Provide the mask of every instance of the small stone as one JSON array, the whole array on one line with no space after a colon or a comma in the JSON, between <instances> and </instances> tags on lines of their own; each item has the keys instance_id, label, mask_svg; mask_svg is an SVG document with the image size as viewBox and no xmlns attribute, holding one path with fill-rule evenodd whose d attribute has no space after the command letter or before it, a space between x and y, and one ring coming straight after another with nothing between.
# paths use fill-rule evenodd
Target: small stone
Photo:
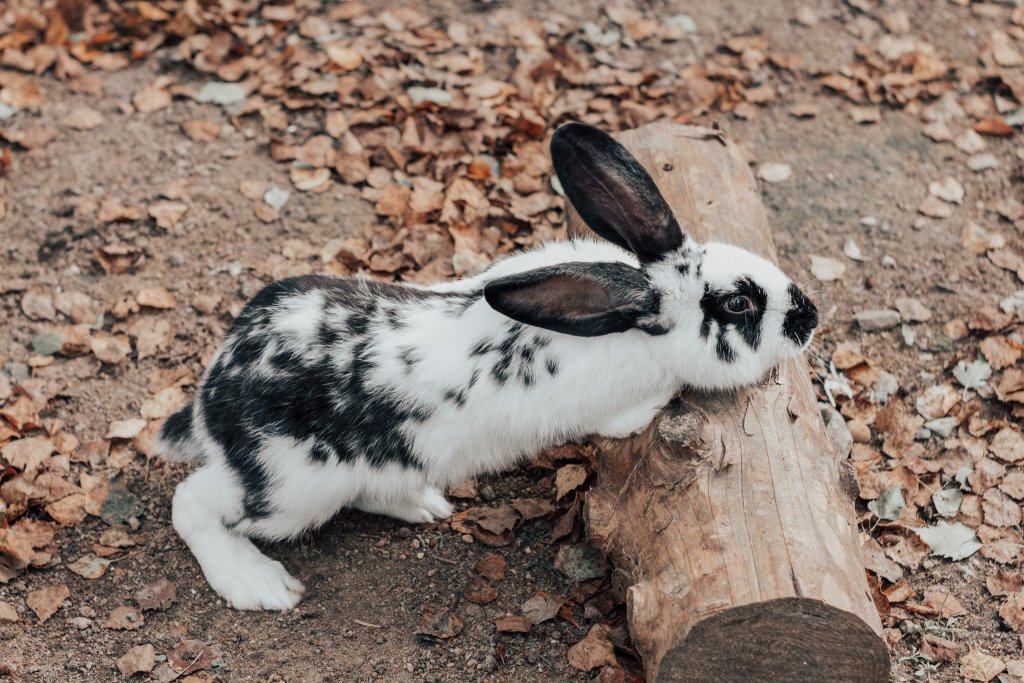
<instances>
[{"instance_id":1,"label":"small stone","mask_svg":"<svg viewBox=\"0 0 1024 683\"><path fill-rule=\"evenodd\" d=\"M813 9L805 5L798 7L795 18L798 23L808 27L816 25L818 22L818 18Z\"/></svg>"},{"instance_id":2,"label":"small stone","mask_svg":"<svg viewBox=\"0 0 1024 683\"><path fill-rule=\"evenodd\" d=\"M894 303L896 308L900 313L902 320L916 322L924 322L932 319L932 313L919 299L910 297L898 297Z\"/></svg>"},{"instance_id":3,"label":"small stone","mask_svg":"<svg viewBox=\"0 0 1024 683\"><path fill-rule=\"evenodd\" d=\"M992 153L983 153L971 156L966 163L969 169L975 172L982 172L994 168L998 166L998 159Z\"/></svg>"},{"instance_id":4,"label":"small stone","mask_svg":"<svg viewBox=\"0 0 1024 683\"><path fill-rule=\"evenodd\" d=\"M238 83L224 82L207 82L199 91L196 98L199 103L213 103L225 108L229 108L241 103L246 99L247 95L245 88Z\"/></svg>"},{"instance_id":5,"label":"small stone","mask_svg":"<svg viewBox=\"0 0 1024 683\"><path fill-rule=\"evenodd\" d=\"M976 154L985 149L986 145L985 140L976 132L972 129L969 129L954 139L954 145L961 151L967 154Z\"/></svg>"},{"instance_id":6,"label":"small stone","mask_svg":"<svg viewBox=\"0 0 1024 683\"><path fill-rule=\"evenodd\" d=\"M84 630L89 628L93 624L93 620L85 617L80 616L78 617L73 617L70 621L71 625L75 628L79 630Z\"/></svg>"},{"instance_id":7,"label":"small stone","mask_svg":"<svg viewBox=\"0 0 1024 683\"><path fill-rule=\"evenodd\" d=\"M687 34L696 34L698 30L697 24L691 16L684 14L680 14L669 17L665 22L669 28L679 30Z\"/></svg>"},{"instance_id":8,"label":"small stone","mask_svg":"<svg viewBox=\"0 0 1024 683\"><path fill-rule=\"evenodd\" d=\"M877 331L890 329L895 327L900 324L901 320L899 311L891 309L873 309L855 313L854 318L861 329L868 331Z\"/></svg>"},{"instance_id":9,"label":"small stone","mask_svg":"<svg viewBox=\"0 0 1024 683\"><path fill-rule=\"evenodd\" d=\"M815 255L811 255L811 264L810 268L812 275L820 281L825 282L833 281L841 279L847 266L834 258Z\"/></svg>"},{"instance_id":10,"label":"small stone","mask_svg":"<svg viewBox=\"0 0 1024 683\"><path fill-rule=\"evenodd\" d=\"M774 162L768 162L763 164L758 168L757 177L765 182L774 184L784 182L790 179L792 173L792 169L790 165L784 163Z\"/></svg>"},{"instance_id":11,"label":"small stone","mask_svg":"<svg viewBox=\"0 0 1024 683\"><path fill-rule=\"evenodd\" d=\"M929 193L934 196L946 202L956 204L961 204L965 195L965 191L961 183L951 176L946 176L940 180L929 183Z\"/></svg>"}]
</instances>

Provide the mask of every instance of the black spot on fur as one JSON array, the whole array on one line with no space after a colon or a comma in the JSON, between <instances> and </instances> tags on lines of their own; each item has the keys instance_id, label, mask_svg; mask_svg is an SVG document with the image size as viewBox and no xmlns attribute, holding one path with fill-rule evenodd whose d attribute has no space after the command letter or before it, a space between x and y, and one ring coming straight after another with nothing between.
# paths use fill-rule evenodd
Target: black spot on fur
<instances>
[{"instance_id":1,"label":"black spot on fur","mask_svg":"<svg viewBox=\"0 0 1024 683\"><path fill-rule=\"evenodd\" d=\"M176 412L165 421L161 429L160 434L161 438L173 444L179 444L189 440L192 436L192 407L191 404Z\"/></svg>"},{"instance_id":2,"label":"black spot on fur","mask_svg":"<svg viewBox=\"0 0 1024 683\"><path fill-rule=\"evenodd\" d=\"M795 284L791 284L788 289L790 300L790 306L784 318L783 325L783 334L797 345L806 344L818 323L818 315L817 308Z\"/></svg>"},{"instance_id":3,"label":"black spot on fur","mask_svg":"<svg viewBox=\"0 0 1024 683\"><path fill-rule=\"evenodd\" d=\"M550 358L546 360L545 366L550 376L556 376L558 372L558 365L556 361Z\"/></svg>"},{"instance_id":4,"label":"black spot on fur","mask_svg":"<svg viewBox=\"0 0 1024 683\"><path fill-rule=\"evenodd\" d=\"M716 344L716 351L719 358L725 362L734 362L737 353L726 340L727 330L734 329L749 347L756 350L761 343L764 311L767 305L767 295L763 288L748 277L738 279L728 290L714 290L707 284L700 303L703 315L700 328L701 339L707 340L711 332L712 324L717 323ZM736 313L728 309L728 304L736 297L748 297L752 306L746 312Z\"/></svg>"},{"instance_id":5,"label":"black spot on fur","mask_svg":"<svg viewBox=\"0 0 1024 683\"><path fill-rule=\"evenodd\" d=\"M399 359L404 363L406 375L410 373L416 365L420 362L421 358L414 348L410 346L404 346L399 348Z\"/></svg>"},{"instance_id":6,"label":"black spot on fur","mask_svg":"<svg viewBox=\"0 0 1024 683\"><path fill-rule=\"evenodd\" d=\"M460 408L464 407L467 401L466 394L464 390L449 389L444 392L443 397L444 400L455 405Z\"/></svg>"},{"instance_id":7,"label":"black spot on fur","mask_svg":"<svg viewBox=\"0 0 1024 683\"><path fill-rule=\"evenodd\" d=\"M369 378L378 361L370 343L371 325L383 315L385 325L400 317L389 312L401 312L403 304L425 299L438 299L464 306L465 294L452 295L363 280L308 276L273 283L257 294L234 323L225 344L225 350L210 369L199 398L204 423L211 437L219 444L244 490L244 513L250 520L269 516L268 473L260 458L264 440L270 437L288 437L299 443L310 443L309 459L316 462L365 460L375 468L394 463L406 468L421 469L422 464L400 426L409 421L424 422L433 413L430 406L411 402L382 387L369 384ZM322 295L325 308L338 315L322 316L309 350L284 349L268 356L275 375L270 379L256 370L274 337L271 327L273 313L289 298L315 290ZM168 421L172 433L184 430L191 418L184 414ZM407 366L420 362L411 346L399 355ZM335 358L346 356L337 347L344 343L353 358L345 367L338 367Z\"/></svg>"}]
</instances>

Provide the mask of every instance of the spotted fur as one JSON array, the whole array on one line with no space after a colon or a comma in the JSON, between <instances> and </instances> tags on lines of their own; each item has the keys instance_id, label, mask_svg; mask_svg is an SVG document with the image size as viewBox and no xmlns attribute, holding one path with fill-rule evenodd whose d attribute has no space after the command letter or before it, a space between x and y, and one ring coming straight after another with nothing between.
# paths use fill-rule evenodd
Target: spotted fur
<instances>
[{"instance_id":1,"label":"spotted fur","mask_svg":"<svg viewBox=\"0 0 1024 683\"><path fill-rule=\"evenodd\" d=\"M169 418L161 430L159 448L166 458L204 462L175 491L173 524L195 555L212 587L237 609L286 609L297 603L303 588L280 564L264 556L249 539L283 540L324 523L345 506L422 523L445 517L452 511L442 493L448 485L473 475L504 470L545 447L594 434L623 437L645 426L682 386L725 390L757 381L774 364L803 350L817 321L813 306L774 265L748 252L723 244L696 244L683 233L651 179L627 153L595 129L570 125L559 130L552 144L558 174L573 204L609 242L582 240L552 243L502 260L477 277L425 287L381 283L365 279L306 276L269 284L242 310L212 362L191 405ZM751 310L736 314L737 301L750 303Z\"/></svg>"}]
</instances>

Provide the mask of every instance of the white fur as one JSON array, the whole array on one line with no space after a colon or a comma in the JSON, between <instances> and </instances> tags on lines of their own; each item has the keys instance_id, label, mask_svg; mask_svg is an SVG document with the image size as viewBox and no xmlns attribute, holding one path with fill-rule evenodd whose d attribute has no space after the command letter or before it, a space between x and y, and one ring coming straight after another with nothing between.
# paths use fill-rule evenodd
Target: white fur
<instances>
[{"instance_id":1,"label":"white fur","mask_svg":"<svg viewBox=\"0 0 1024 683\"><path fill-rule=\"evenodd\" d=\"M452 510L441 492L451 484L480 473L502 471L546 447L594 434L620 438L643 428L683 385L717 390L757 381L773 364L800 351L780 333L790 280L770 263L740 249L719 243L697 247L688 241L681 251L648 268L652 284L663 292L661 320L670 331L656 336L637 330L597 337L578 337L527 328L550 342L538 352L538 368L550 358L558 362L557 375L539 374L532 386L488 381L487 373L494 360L470 354L479 340L500 334L510 322L480 298L459 316L452 316L443 298L402 303L403 327L385 332L382 321L374 321L372 384L384 393L400 387L403 398L435 407L427 420L402 425L424 467L420 471L395 464L376 468L364 460L318 463L309 458L310 444L283 437L267 438L256 456L269 473L269 516L254 521L244 517L241 490L220 449L203 425L199 409L193 411L193 447L206 464L179 486L174 499L174 526L197 558L212 588L238 609L288 609L299 601L303 587L277 562L263 556L246 536L283 540L327 521L346 506L418 523L449 517ZM744 273L755 279L769 294L763 329L770 335L755 352L736 339L737 360L726 366L715 356L714 344L700 337L701 301L705 283L725 287ZM636 257L609 243L581 240L555 243L499 261L480 276L427 288L447 292L475 292L497 277L570 261L619 261L636 266ZM314 320L325 302L317 292L294 298L273 313L274 343L304 352L316 334ZM445 387L467 387L474 372L484 374L468 390L464 407L438 400ZM703 276L681 277L676 265L692 258L703 249ZM411 370L400 360L401 348L415 347L420 359ZM351 348L340 342L334 349L338 368L351 362ZM343 312L328 308L328 319L343 320ZM260 371L273 374L269 362Z\"/></svg>"}]
</instances>

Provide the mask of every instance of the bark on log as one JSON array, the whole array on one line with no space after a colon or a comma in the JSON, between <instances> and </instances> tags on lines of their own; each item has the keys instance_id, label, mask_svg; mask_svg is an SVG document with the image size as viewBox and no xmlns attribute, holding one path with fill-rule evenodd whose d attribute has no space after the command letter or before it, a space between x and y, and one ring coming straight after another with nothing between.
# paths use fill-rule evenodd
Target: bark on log
<instances>
[{"instance_id":1,"label":"bark on log","mask_svg":"<svg viewBox=\"0 0 1024 683\"><path fill-rule=\"evenodd\" d=\"M687 393L675 399L643 433L625 440L606 440L599 444L598 481L586 500L586 515L592 540L612 557L620 587L624 587L631 635L645 663L648 681L722 682L889 682L889 657L865 576L853 514L853 480L827 438L804 360L787 363L762 386L726 394ZM697 240L727 241L776 260L775 250L756 182L737 146L710 130L661 122L616 135L651 173L684 229ZM570 210L570 233L589 232Z\"/></svg>"}]
</instances>

